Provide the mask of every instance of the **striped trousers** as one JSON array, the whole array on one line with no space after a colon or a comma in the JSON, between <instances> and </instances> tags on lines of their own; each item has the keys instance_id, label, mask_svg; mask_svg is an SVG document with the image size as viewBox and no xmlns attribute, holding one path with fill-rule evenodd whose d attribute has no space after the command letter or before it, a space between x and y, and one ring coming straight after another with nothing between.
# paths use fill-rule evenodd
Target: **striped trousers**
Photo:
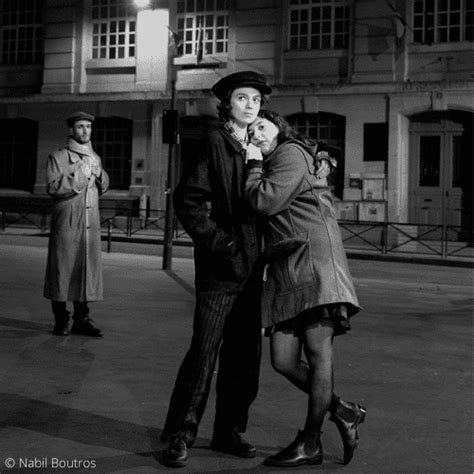
<instances>
[{"instance_id":1,"label":"striped trousers","mask_svg":"<svg viewBox=\"0 0 474 474\"><path fill-rule=\"evenodd\" d=\"M218 354L219 364L216 385L216 409L214 432L217 436L237 430L242 433L246 430L249 407L257 396L261 351L260 284L249 281L244 290L238 293L215 291L197 293L191 345L183 361L178 373L161 439L165 441L176 435L182 437L189 447L193 445L207 402Z\"/></svg>"}]
</instances>

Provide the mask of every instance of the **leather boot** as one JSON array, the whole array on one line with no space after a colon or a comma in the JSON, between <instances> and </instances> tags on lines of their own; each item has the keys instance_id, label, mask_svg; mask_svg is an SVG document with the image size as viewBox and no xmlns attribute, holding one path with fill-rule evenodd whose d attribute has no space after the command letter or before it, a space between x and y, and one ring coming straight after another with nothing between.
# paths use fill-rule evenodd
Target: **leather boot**
<instances>
[{"instance_id":1,"label":"leather boot","mask_svg":"<svg viewBox=\"0 0 474 474\"><path fill-rule=\"evenodd\" d=\"M179 436L172 437L172 439L167 449L163 453L163 462L166 466L175 468L182 467L186 466L188 458L188 447L185 441Z\"/></svg>"},{"instance_id":2,"label":"leather boot","mask_svg":"<svg viewBox=\"0 0 474 474\"><path fill-rule=\"evenodd\" d=\"M330 415L329 420L334 422L342 438L344 450L344 464L348 464L352 458L359 441L359 433L358 429L360 424L364 421L366 414L366 409L363 407L357 404L339 399L339 404L341 409ZM351 421L347 421L343 418L342 413L347 412L348 409L352 412Z\"/></svg>"},{"instance_id":3,"label":"leather boot","mask_svg":"<svg viewBox=\"0 0 474 474\"><path fill-rule=\"evenodd\" d=\"M52 308L55 320L55 324L53 330L53 334L59 336L69 336L68 324L69 318L69 313L66 308L66 302L60 302L52 301Z\"/></svg>"},{"instance_id":4,"label":"leather boot","mask_svg":"<svg viewBox=\"0 0 474 474\"><path fill-rule=\"evenodd\" d=\"M74 320L73 324L71 328L71 334L78 334L86 336L95 337L102 337L103 335L102 331L94 325L94 321L89 318L89 310L87 302L77 302L73 302L74 308L73 320Z\"/></svg>"},{"instance_id":5,"label":"leather boot","mask_svg":"<svg viewBox=\"0 0 474 474\"><path fill-rule=\"evenodd\" d=\"M320 434L307 434L303 431L299 431L294 441L284 449L273 455L265 459L264 464L269 466L284 467L293 467L305 464L321 464L323 460L323 451L320 440Z\"/></svg>"},{"instance_id":6,"label":"leather boot","mask_svg":"<svg viewBox=\"0 0 474 474\"><path fill-rule=\"evenodd\" d=\"M252 458L256 456L256 448L243 438L242 434L236 429L229 433L223 433L215 432L211 442L211 449L244 458Z\"/></svg>"},{"instance_id":7,"label":"leather boot","mask_svg":"<svg viewBox=\"0 0 474 474\"><path fill-rule=\"evenodd\" d=\"M102 331L94 325L93 320L87 317L83 319L75 319L71 328L71 334L76 334L93 337L102 337L103 335Z\"/></svg>"}]
</instances>

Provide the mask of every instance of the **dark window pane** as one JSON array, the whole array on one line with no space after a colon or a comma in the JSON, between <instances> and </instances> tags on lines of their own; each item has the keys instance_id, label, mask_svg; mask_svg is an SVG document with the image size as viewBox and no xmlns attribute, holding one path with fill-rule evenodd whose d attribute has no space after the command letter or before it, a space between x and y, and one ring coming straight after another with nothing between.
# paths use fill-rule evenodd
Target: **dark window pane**
<instances>
[{"instance_id":1,"label":"dark window pane","mask_svg":"<svg viewBox=\"0 0 474 474\"><path fill-rule=\"evenodd\" d=\"M364 148L363 161L387 161L388 157L388 123L364 123L364 142L363 146Z\"/></svg>"},{"instance_id":2,"label":"dark window pane","mask_svg":"<svg viewBox=\"0 0 474 474\"><path fill-rule=\"evenodd\" d=\"M105 169L109 173L111 180L111 188L116 189L127 189L130 185L131 169L130 165L131 161L133 122L130 120L116 117L110 118L97 118L94 124L92 135L92 141L95 148L103 160Z\"/></svg>"},{"instance_id":3,"label":"dark window pane","mask_svg":"<svg viewBox=\"0 0 474 474\"><path fill-rule=\"evenodd\" d=\"M461 136L454 136L452 139L453 152L452 161L453 165L452 172L452 187L461 187L462 182L461 175L462 171L461 148Z\"/></svg>"},{"instance_id":4,"label":"dark window pane","mask_svg":"<svg viewBox=\"0 0 474 474\"><path fill-rule=\"evenodd\" d=\"M0 187L29 191L33 191L35 180L37 160L37 148L38 126L37 122L25 119L0 119ZM23 139L28 135L28 140Z\"/></svg>"},{"instance_id":5,"label":"dark window pane","mask_svg":"<svg viewBox=\"0 0 474 474\"><path fill-rule=\"evenodd\" d=\"M419 165L419 186L427 186L436 187L440 185L440 136L420 136Z\"/></svg>"}]
</instances>

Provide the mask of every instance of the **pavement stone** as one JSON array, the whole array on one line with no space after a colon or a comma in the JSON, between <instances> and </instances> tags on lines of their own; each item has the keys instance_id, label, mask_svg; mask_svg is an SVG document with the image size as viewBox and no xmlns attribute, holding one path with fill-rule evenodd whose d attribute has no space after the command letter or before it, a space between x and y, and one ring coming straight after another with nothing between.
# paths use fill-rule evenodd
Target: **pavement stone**
<instances>
[{"instance_id":1,"label":"pavement stone","mask_svg":"<svg viewBox=\"0 0 474 474\"><path fill-rule=\"evenodd\" d=\"M194 299L192 261L187 253L174 258L172 271L161 270L161 256L144 253L104 253L105 300L91 305L93 318L106 335L101 340L79 336L59 337L51 335L52 323L49 301L41 297L46 258L45 239L26 242L0 238L0 472L33 473L45 472L151 473L172 470L162 465L160 435L176 373L190 341ZM323 428L324 463L320 466L300 467L293 472L396 473L472 473L472 329L473 301L472 270L468 268L350 259L350 266L364 311L354 317L350 334L335 339L335 391L344 398L367 406L368 416L361 428L361 443L351 464L342 466L342 448L335 426L327 421ZM241 459L209 450L215 401L213 388L195 447L190 451L189 465L178 472L213 473L290 472L262 466L263 459L290 442L304 421L305 397L271 368L265 338L259 396L252 407L247 437L259 450L256 459ZM4 465L12 458L16 464L10 470Z\"/></svg>"}]
</instances>

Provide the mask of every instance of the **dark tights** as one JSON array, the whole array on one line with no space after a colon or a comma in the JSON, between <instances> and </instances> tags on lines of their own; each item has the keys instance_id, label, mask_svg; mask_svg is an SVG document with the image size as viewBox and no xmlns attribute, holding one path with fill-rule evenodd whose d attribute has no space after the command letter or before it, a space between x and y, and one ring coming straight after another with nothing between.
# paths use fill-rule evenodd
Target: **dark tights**
<instances>
[{"instance_id":1,"label":"dark tights","mask_svg":"<svg viewBox=\"0 0 474 474\"><path fill-rule=\"evenodd\" d=\"M333 322L324 320L317 323L309 325L299 334L289 330L277 331L271 335L271 359L273 368L285 377L297 387L308 394L308 411L304 430L308 433L319 433L326 413L330 407L333 412L339 399L333 393L332 343L334 334ZM308 362L303 361L300 357L303 349Z\"/></svg>"}]
</instances>

